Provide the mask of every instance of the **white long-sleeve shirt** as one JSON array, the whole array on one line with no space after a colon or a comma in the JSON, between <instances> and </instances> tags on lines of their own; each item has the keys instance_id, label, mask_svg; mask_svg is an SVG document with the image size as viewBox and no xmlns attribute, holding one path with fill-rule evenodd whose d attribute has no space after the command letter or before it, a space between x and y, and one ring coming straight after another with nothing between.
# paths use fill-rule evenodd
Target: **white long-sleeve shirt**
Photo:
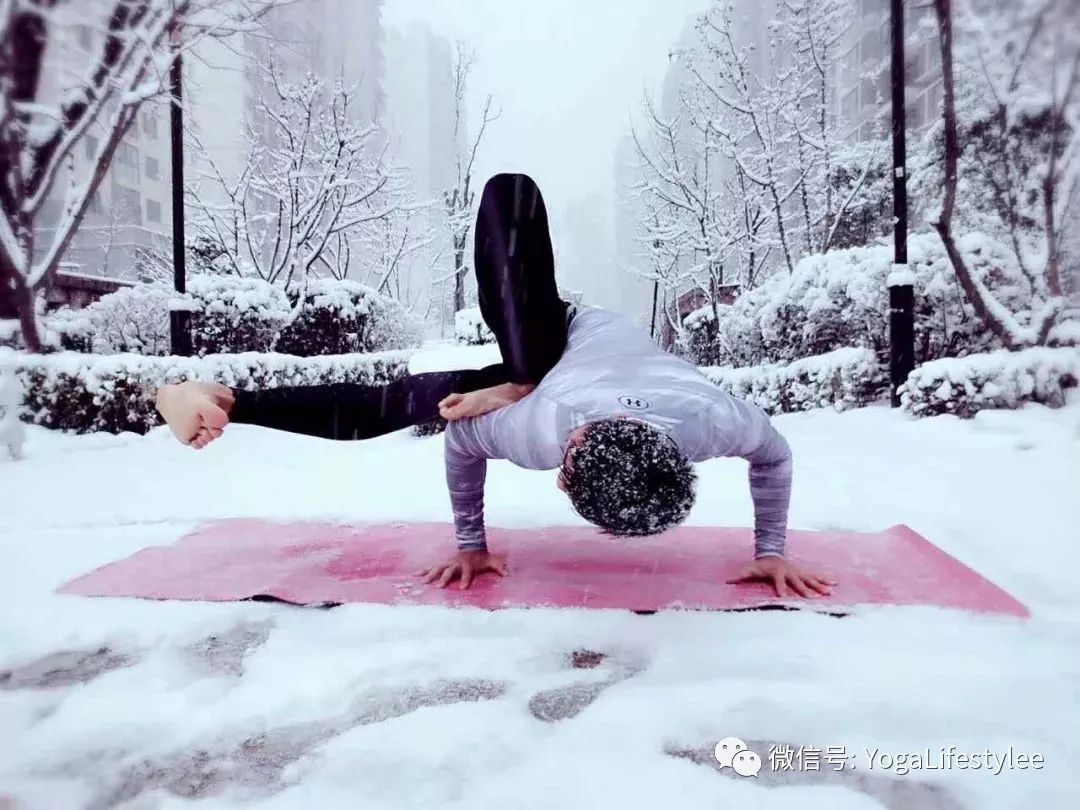
<instances>
[{"instance_id":1,"label":"white long-sleeve shirt","mask_svg":"<svg viewBox=\"0 0 1080 810\"><path fill-rule=\"evenodd\" d=\"M532 392L517 402L487 414L450 423L445 434L445 463L459 549L486 549L483 503L487 459L507 459L522 468L544 470L561 467L570 434L585 423L617 416L632 416L666 433L692 462L719 457L739 457L750 461L749 480L755 515L755 557L783 555L791 484L791 453L787 442L758 407L728 395L702 375L693 365L658 348L650 338L625 317L599 308L581 307L570 323L566 352Z\"/></svg>"}]
</instances>

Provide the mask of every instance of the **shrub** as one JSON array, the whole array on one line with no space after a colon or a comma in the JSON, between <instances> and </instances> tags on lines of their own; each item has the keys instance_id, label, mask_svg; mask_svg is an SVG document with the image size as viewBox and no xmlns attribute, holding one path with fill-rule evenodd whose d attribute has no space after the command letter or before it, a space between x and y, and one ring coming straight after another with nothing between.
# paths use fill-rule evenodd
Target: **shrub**
<instances>
[{"instance_id":1,"label":"shrub","mask_svg":"<svg viewBox=\"0 0 1080 810\"><path fill-rule=\"evenodd\" d=\"M380 294L370 287L349 280L313 279L308 282L302 309L295 319L283 328L275 346L276 351L296 355L307 356L395 350L420 345L423 327L421 321L396 300ZM290 291L289 302L294 309L299 299L299 291Z\"/></svg>"},{"instance_id":2,"label":"shrub","mask_svg":"<svg viewBox=\"0 0 1080 810\"><path fill-rule=\"evenodd\" d=\"M187 297L191 313L192 349L199 356L216 353L266 352L270 350L278 333L287 321L290 314L289 302L283 290L260 279L212 275L197 275L188 280Z\"/></svg>"},{"instance_id":3,"label":"shrub","mask_svg":"<svg viewBox=\"0 0 1080 810\"><path fill-rule=\"evenodd\" d=\"M888 344L888 295L887 278L892 268L892 246L881 245L837 250L802 258L792 274L779 274L740 296L733 304L718 306L719 326L710 306L686 317L680 346L699 365L725 364L747 366L781 362L823 354L845 346L869 347L884 361ZM913 234L909 240L909 266L915 277L915 362L998 349L996 338L985 329L964 297L937 235ZM961 238L959 246L973 271L1012 311L1022 311L1030 298L1030 291L1010 252L1000 244L976 232Z\"/></svg>"},{"instance_id":4,"label":"shrub","mask_svg":"<svg viewBox=\"0 0 1080 810\"><path fill-rule=\"evenodd\" d=\"M132 353L163 356L171 350L170 309L182 308L191 312L192 348L199 357L217 353L274 352L304 356L390 351L419 346L423 336L423 322L397 301L356 282L317 278L309 281L303 310L292 319L299 292L286 293L261 279L202 274L191 277L186 296L178 296L166 285L141 284L109 294L82 310L62 309L43 317L45 345L52 349L101 354ZM22 349L17 321L4 321L0 330L0 344Z\"/></svg>"},{"instance_id":5,"label":"shrub","mask_svg":"<svg viewBox=\"0 0 1080 810\"><path fill-rule=\"evenodd\" d=\"M113 432L130 431L142 433L160 423L153 401L156 386L193 379L219 382L235 388L256 389L279 386L330 383L382 384L407 375L407 354L400 352L307 358L286 355L249 353L195 358L124 355L101 356L64 352L48 355L17 354L16 368L23 385L23 417L46 427L84 432L103 431Z\"/></svg>"},{"instance_id":6,"label":"shrub","mask_svg":"<svg viewBox=\"0 0 1080 810\"><path fill-rule=\"evenodd\" d=\"M702 373L721 388L734 396L754 403L770 414L785 413L827 407L844 410L865 405L878 400L887 392L888 379L874 352L870 349L850 347L836 350L827 354L806 358L790 363L737 368L727 367L703 367Z\"/></svg>"},{"instance_id":7,"label":"shrub","mask_svg":"<svg viewBox=\"0 0 1080 810\"><path fill-rule=\"evenodd\" d=\"M915 416L951 414L964 418L971 417L980 410L990 408L1015 409L1028 402L1041 403L1056 407L1064 404L1064 390L1076 386L1080 375L1080 353L1074 348L1055 348L1037 347L1017 352L1002 350L959 358L944 358L924 364L913 371L900 389L903 410Z\"/></svg>"},{"instance_id":8,"label":"shrub","mask_svg":"<svg viewBox=\"0 0 1080 810\"><path fill-rule=\"evenodd\" d=\"M475 307L461 310L455 314L455 336L458 343L468 345L479 345L493 343L497 340L484 321L479 308Z\"/></svg>"},{"instance_id":9,"label":"shrub","mask_svg":"<svg viewBox=\"0 0 1080 810\"><path fill-rule=\"evenodd\" d=\"M50 349L83 352L88 353L93 351L94 336L93 331L94 327L91 319L84 310L75 310L65 307L43 317L40 324L44 345Z\"/></svg>"},{"instance_id":10,"label":"shrub","mask_svg":"<svg viewBox=\"0 0 1080 810\"><path fill-rule=\"evenodd\" d=\"M81 310L60 309L46 318L47 329L57 332L61 349L100 354L130 353L162 356L169 352L171 345L169 303L177 294L165 285L145 284L131 287L125 287L108 294Z\"/></svg>"}]
</instances>

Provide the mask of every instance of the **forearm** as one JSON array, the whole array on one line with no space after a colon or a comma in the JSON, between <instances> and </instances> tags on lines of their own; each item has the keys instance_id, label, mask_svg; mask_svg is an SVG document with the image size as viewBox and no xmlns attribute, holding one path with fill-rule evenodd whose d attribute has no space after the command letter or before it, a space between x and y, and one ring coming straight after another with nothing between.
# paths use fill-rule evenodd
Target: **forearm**
<instances>
[{"instance_id":1,"label":"forearm","mask_svg":"<svg viewBox=\"0 0 1080 810\"><path fill-rule=\"evenodd\" d=\"M792 463L790 453L781 458L772 462L752 464L749 471L749 481L754 508L755 526L754 530L755 544L755 558L784 555L791 488Z\"/></svg>"},{"instance_id":2,"label":"forearm","mask_svg":"<svg viewBox=\"0 0 1080 810\"><path fill-rule=\"evenodd\" d=\"M486 475L486 459L460 458L447 455L447 481L454 519L456 540L459 550L487 550L484 517L484 487Z\"/></svg>"}]
</instances>

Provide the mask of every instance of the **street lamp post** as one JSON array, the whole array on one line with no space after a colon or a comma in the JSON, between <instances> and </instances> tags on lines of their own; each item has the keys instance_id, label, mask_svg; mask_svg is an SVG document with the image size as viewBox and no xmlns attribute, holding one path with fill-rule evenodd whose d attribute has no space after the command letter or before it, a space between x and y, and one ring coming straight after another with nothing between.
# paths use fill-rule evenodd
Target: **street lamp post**
<instances>
[{"instance_id":1,"label":"street lamp post","mask_svg":"<svg viewBox=\"0 0 1080 810\"><path fill-rule=\"evenodd\" d=\"M174 45L177 49L170 70L171 179L172 183L172 221L174 286L177 293L183 295L186 291L184 212L183 130L182 86L182 56L178 45ZM171 351L174 355L191 356L190 312L182 307L170 310Z\"/></svg>"},{"instance_id":2,"label":"street lamp post","mask_svg":"<svg viewBox=\"0 0 1080 810\"><path fill-rule=\"evenodd\" d=\"M894 408L900 405L899 386L904 383L914 366L913 275L908 266L907 247L906 139L903 0L891 0L891 89L894 227L894 264L887 282L889 290L890 378L891 403Z\"/></svg>"}]
</instances>

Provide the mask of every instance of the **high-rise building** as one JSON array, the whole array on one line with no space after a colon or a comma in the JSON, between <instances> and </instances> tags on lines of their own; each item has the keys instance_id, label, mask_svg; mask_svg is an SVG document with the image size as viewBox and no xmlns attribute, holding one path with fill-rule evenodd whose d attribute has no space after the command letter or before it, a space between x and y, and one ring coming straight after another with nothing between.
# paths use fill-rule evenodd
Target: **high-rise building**
<instances>
[{"instance_id":1,"label":"high-rise building","mask_svg":"<svg viewBox=\"0 0 1080 810\"><path fill-rule=\"evenodd\" d=\"M385 70L386 124L397 157L409 169L418 193L441 202L443 192L453 186L456 180L455 154L460 153L467 139L466 121L460 123L458 142L454 143L454 101L453 76L454 56L451 43L435 34L422 23L413 23L404 29L388 29L385 36Z\"/></svg>"},{"instance_id":2,"label":"high-rise building","mask_svg":"<svg viewBox=\"0 0 1080 810\"><path fill-rule=\"evenodd\" d=\"M380 14L383 0L300 0L274 8L263 17L255 31L221 40L204 40L185 64L185 103L188 120L188 162L193 182L202 174L222 174L227 180L237 177L249 159L251 137L268 144L275 136L276 128L258 109L260 96L273 93L267 69L272 65L276 74L288 82L299 83L309 71L328 83L340 79L355 93L351 109L356 122L381 122L384 110L383 84L385 77ZM206 184L205 194L221 193L213 182Z\"/></svg>"},{"instance_id":3,"label":"high-rise building","mask_svg":"<svg viewBox=\"0 0 1080 810\"><path fill-rule=\"evenodd\" d=\"M380 14L383 0L300 0L272 9L252 33L238 33L224 40L206 39L184 57L185 169L188 186L209 170L209 158L227 180L235 178L246 163L250 149L249 130L258 138L270 138L273 131L255 111L268 60L272 59L285 78L298 82L309 69L328 82L339 78L357 90L353 113L358 121L378 122L382 113L384 71ZM126 134L63 260L66 270L118 278L135 277L140 251L145 250L168 256L171 249L171 151L168 98L160 97L144 103L137 120ZM64 78L83 74L100 49L102 33L94 26L78 24L73 13L50 38L39 96L57 95L71 83ZM51 190L36 243L47 244L62 211L64 190L59 184ZM90 157L100 144L104 133L92 127L73 156L78 176L85 176ZM221 193L210 183L199 187L202 195Z\"/></svg>"},{"instance_id":4,"label":"high-rise building","mask_svg":"<svg viewBox=\"0 0 1080 810\"><path fill-rule=\"evenodd\" d=\"M843 51L838 72L838 117L848 140L862 141L888 136L891 118L890 59L891 55L890 0L854 0L855 18L842 46ZM904 6L905 42L905 83L907 130L918 133L939 118L942 95L940 49L934 25L928 24L933 15L929 3L907 0Z\"/></svg>"},{"instance_id":5,"label":"high-rise building","mask_svg":"<svg viewBox=\"0 0 1080 810\"><path fill-rule=\"evenodd\" d=\"M653 284L639 274L647 268L646 248L640 241L643 212L640 193L635 187L640 178L640 160L634 140L629 134L619 139L616 149L614 176L614 236L616 271L619 275L620 298L617 308L647 326L651 323L651 307Z\"/></svg>"},{"instance_id":6,"label":"high-rise building","mask_svg":"<svg viewBox=\"0 0 1080 810\"><path fill-rule=\"evenodd\" d=\"M62 259L63 269L69 273L129 277L139 250L158 250L167 242L171 220L169 159L170 151L168 106L160 100L147 101L116 149L113 161L90 200L86 213ZM104 31L71 13L64 15L58 10L50 29L37 98L55 101L89 69L103 47ZM34 238L37 257L52 244L63 211L70 182L65 171L60 172L46 199ZM98 121L93 123L71 154L73 178L89 178L94 159L108 134Z\"/></svg>"}]
</instances>

